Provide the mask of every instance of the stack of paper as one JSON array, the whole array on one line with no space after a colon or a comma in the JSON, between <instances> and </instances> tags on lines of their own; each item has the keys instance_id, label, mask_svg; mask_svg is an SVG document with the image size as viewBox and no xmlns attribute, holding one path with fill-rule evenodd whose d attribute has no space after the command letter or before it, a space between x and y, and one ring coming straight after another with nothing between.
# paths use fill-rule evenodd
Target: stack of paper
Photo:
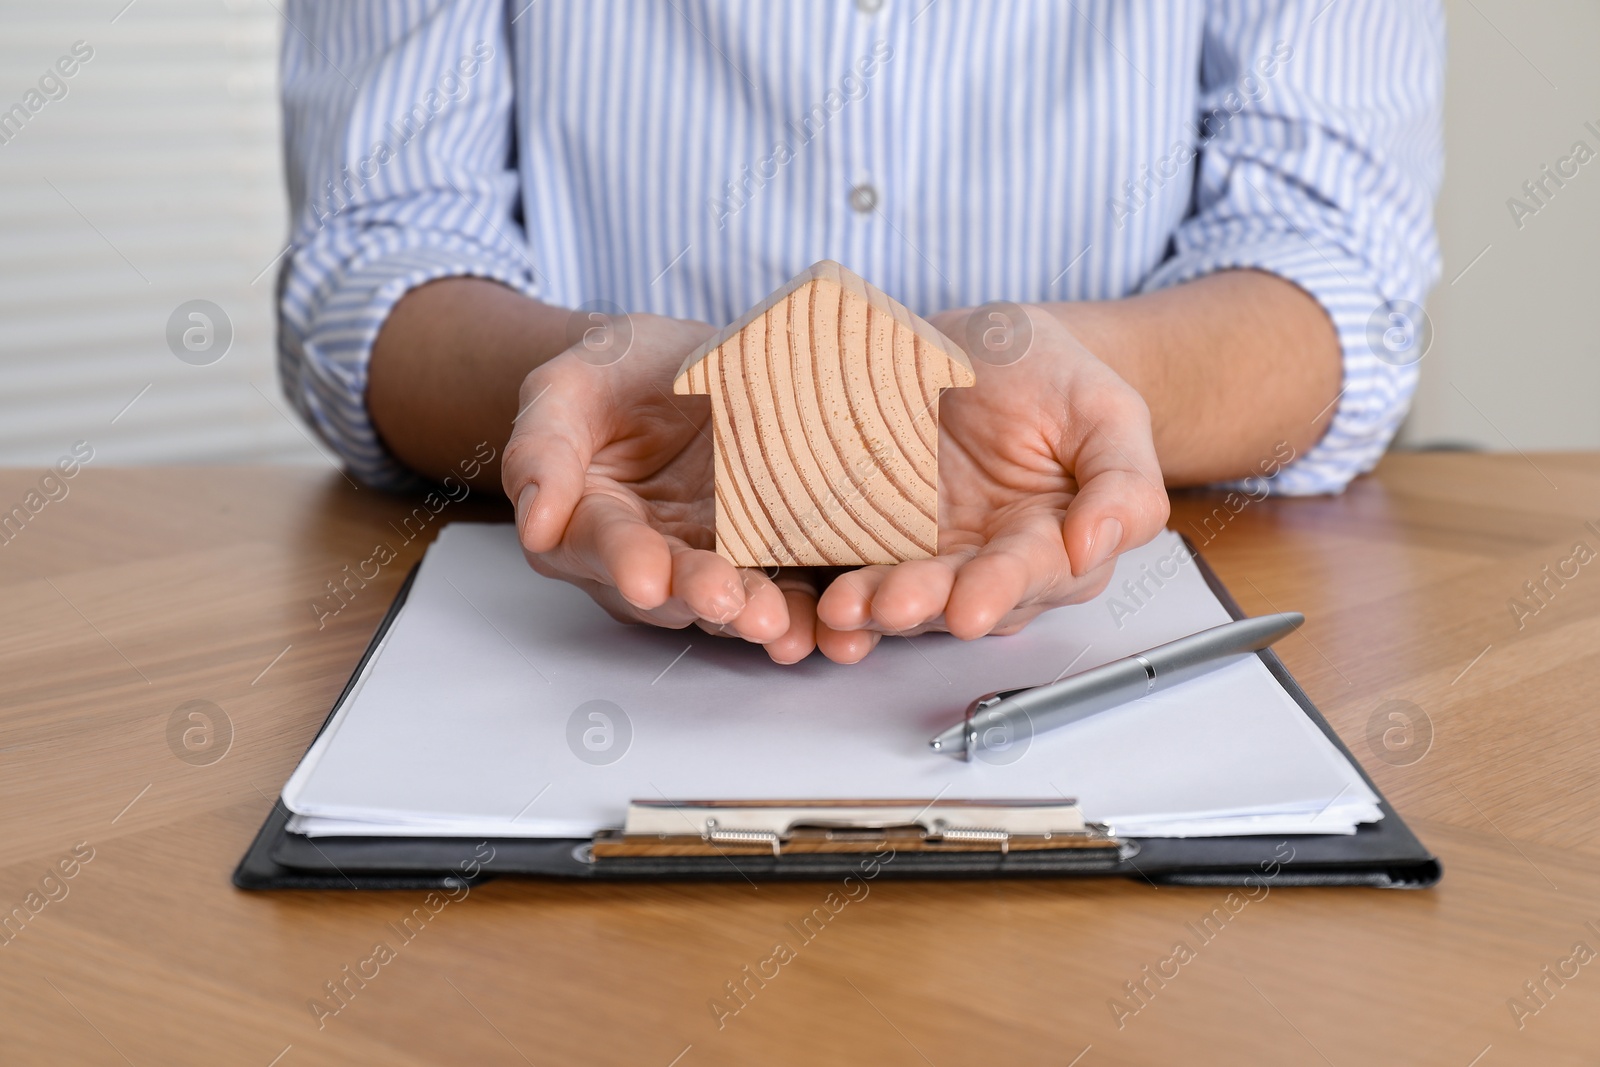
<instances>
[{"instance_id":1,"label":"stack of paper","mask_svg":"<svg viewBox=\"0 0 1600 1067\"><path fill-rule=\"evenodd\" d=\"M585 836L622 822L629 799L1077 798L1085 815L1131 837L1354 832L1356 824L1381 818L1375 794L1257 658L967 763L931 753L926 743L983 692L1043 683L1230 620L1174 533L1122 557L1110 589L1095 601L1046 613L1018 635L964 642L943 634L885 639L864 662L844 667L814 655L797 666L775 666L761 648L693 629L677 631L618 624L575 587L539 576L525 563L510 525L450 524L429 550L404 607L357 685L283 790L294 831L311 835Z\"/></svg>"}]
</instances>

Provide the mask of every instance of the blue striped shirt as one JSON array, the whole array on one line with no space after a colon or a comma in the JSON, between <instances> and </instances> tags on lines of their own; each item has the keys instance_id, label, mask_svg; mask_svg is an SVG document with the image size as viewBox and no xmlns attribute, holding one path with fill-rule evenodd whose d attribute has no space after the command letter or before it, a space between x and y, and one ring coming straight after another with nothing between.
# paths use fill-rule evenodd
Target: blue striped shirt
<instances>
[{"instance_id":1,"label":"blue striped shirt","mask_svg":"<svg viewBox=\"0 0 1600 1067\"><path fill-rule=\"evenodd\" d=\"M399 486L409 474L385 449L364 406L370 346L390 309L409 289L446 275L487 277L554 305L606 304L724 325L814 260L838 260L921 313L997 300L1024 302L1113 299L1231 268L1258 268L1297 283L1327 310L1342 344L1345 382L1326 436L1272 479L1276 492L1332 492L1374 465L1405 415L1417 369L1375 345L1369 326L1388 300L1421 302L1440 271L1431 211L1442 168L1443 15L1436 0L624 0L290 0L282 60L292 245L280 277L280 372L289 398L360 479Z\"/></svg>"}]
</instances>

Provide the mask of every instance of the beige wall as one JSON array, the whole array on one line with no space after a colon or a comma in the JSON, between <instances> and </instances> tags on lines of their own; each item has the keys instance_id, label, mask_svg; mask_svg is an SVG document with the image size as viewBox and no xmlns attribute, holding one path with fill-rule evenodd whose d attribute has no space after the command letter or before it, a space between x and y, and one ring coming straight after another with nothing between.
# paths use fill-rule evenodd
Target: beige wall
<instances>
[{"instance_id":1,"label":"beige wall","mask_svg":"<svg viewBox=\"0 0 1600 1067\"><path fill-rule=\"evenodd\" d=\"M1468 443L1495 450L1600 447L1600 265L1600 60L1600 4L1587 0L1448 0L1451 59L1447 85L1447 172L1438 212L1445 262L1444 276L1427 305L1435 326L1434 347L1424 361L1421 386L1402 439L1406 444ZM1580 138L1598 154L1518 228L1505 204L1547 164L1554 168Z\"/></svg>"}]
</instances>

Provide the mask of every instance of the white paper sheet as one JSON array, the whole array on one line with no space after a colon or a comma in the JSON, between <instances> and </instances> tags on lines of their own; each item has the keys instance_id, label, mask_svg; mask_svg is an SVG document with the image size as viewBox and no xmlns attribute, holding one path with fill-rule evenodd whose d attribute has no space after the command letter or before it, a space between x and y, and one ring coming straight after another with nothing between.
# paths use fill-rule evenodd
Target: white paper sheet
<instances>
[{"instance_id":1,"label":"white paper sheet","mask_svg":"<svg viewBox=\"0 0 1600 1067\"><path fill-rule=\"evenodd\" d=\"M1245 833L1345 833L1380 816L1375 797L1352 767L1256 659L1013 746L1011 762L960 762L929 752L927 738L959 719L970 699L986 691L1042 683L1229 620L1172 532L1121 558L1110 590L1095 601L1049 612L1019 634L964 643L947 635L887 639L860 665L842 666L815 655L797 666L776 666L755 646L689 629L677 631L618 624L575 588L530 571L509 525L455 524L430 548L406 603L354 693L290 779L283 794L297 831L312 834L401 834L578 837L621 822L629 799L821 798L825 797L1078 798L1085 815L1130 836L1198 836Z\"/></svg>"}]
</instances>

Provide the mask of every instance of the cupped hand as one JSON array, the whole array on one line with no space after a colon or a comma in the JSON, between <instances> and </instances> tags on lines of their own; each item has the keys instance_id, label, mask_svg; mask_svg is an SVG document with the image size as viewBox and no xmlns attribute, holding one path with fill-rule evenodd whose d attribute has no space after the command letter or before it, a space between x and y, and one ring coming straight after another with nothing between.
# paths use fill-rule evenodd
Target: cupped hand
<instances>
[{"instance_id":1,"label":"cupped hand","mask_svg":"<svg viewBox=\"0 0 1600 1067\"><path fill-rule=\"evenodd\" d=\"M636 314L591 322L572 348L530 373L522 384L518 415L503 458L503 487L516 506L516 524L527 561L540 573L576 584L618 620L678 628L689 625L763 644L776 662L796 662L813 651L816 591L806 576L737 568L714 552L713 452L708 398L673 395L673 381L686 356L714 333L703 323Z\"/></svg>"},{"instance_id":2,"label":"cupped hand","mask_svg":"<svg viewBox=\"0 0 1600 1067\"><path fill-rule=\"evenodd\" d=\"M971 352L976 385L944 392L939 409L940 554L933 558L847 571L829 585L817 604L816 644L834 661L854 662L869 653L881 636L944 629L964 639L1015 632L1048 608L1087 600L1106 588L1117 553L1145 544L1163 527L1169 513L1145 402L1133 388L1081 344L1066 325L1045 309L1008 306L942 314L932 322ZM986 348L982 339L998 336L1002 343Z\"/></svg>"}]
</instances>

